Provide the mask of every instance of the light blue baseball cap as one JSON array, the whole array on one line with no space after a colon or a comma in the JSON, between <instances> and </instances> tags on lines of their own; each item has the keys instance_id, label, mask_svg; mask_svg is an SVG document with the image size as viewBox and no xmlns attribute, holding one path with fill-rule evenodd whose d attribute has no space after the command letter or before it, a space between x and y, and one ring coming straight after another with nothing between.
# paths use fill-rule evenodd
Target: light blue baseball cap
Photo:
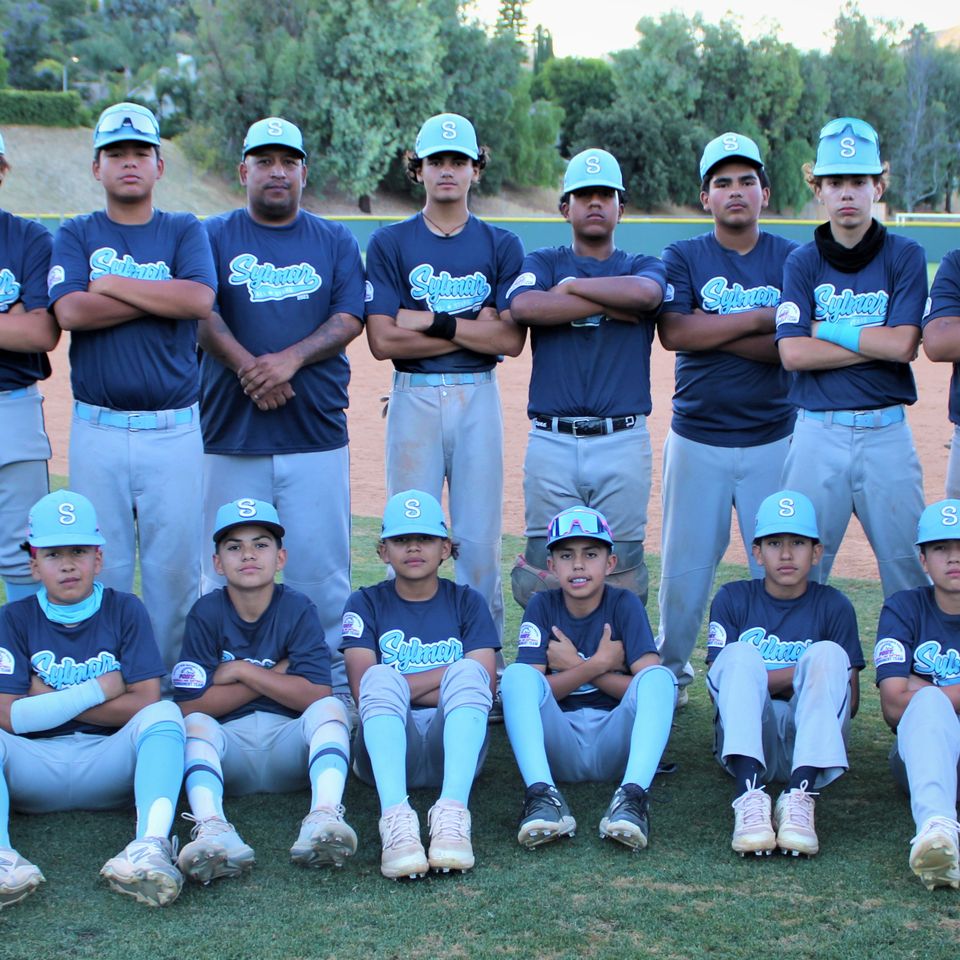
<instances>
[{"instance_id":1,"label":"light blue baseball cap","mask_svg":"<svg viewBox=\"0 0 960 960\"><path fill-rule=\"evenodd\" d=\"M858 174L875 175L883 172L883 165L881 161L878 134L870 124L857 118L841 117L830 121L821 129L813 176L822 176Z\"/></svg>"},{"instance_id":2,"label":"light blue baseball cap","mask_svg":"<svg viewBox=\"0 0 960 960\"><path fill-rule=\"evenodd\" d=\"M820 540L815 510L810 499L803 494L792 490L782 490L769 496L763 500L757 512L754 539L780 534L794 534L816 540Z\"/></svg>"},{"instance_id":3,"label":"light blue baseball cap","mask_svg":"<svg viewBox=\"0 0 960 960\"><path fill-rule=\"evenodd\" d=\"M242 150L242 157L255 150L265 147L286 147L298 153L305 160L307 156L303 143L302 133L296 125L282 117L268 117L255 122L249 128L244 139Z\"/></svg>"},{"instance_id":4,"label":"light blue baseball cap","mask_svg":"<svg viewBox=\"0 0 960 960\"><path fill-rule=\"evenodd\" d=\"M552 519L548 527L546 545L548 549L555 544L564 540L582 537L601 541L613 547L614 542L611 529L606 519L599 511L583 506L577 506L564 509Z\"/></svg>"},{"instance_id":5,"label":"light blue baseball cap","mask_svg":"<svg viewBox=\"0 0 960 960\"><path fill-rule=\"evenodd\" d=\"M932 542L946 540L960 540L960 499L946 499L931 504L925 508L918 523L916 545L921 545Z\"/></svg>"},{"instance_id":6,"label":"light blue baseball cap","mask_svg":"<svg viewBox=\"0 0 960 960\"><path fill-rule=\"evenodd\" d=\"M415 142L414 152L417 158L424 158L440 152L453 152L460 153L474 160L479 159L479 148L475 130L471 122L460 114L444 113L429 118L421 127Z\"/></svg>"},{"instance_id":7,"label":"light blue baseball cap","mask_svg":"<svg viewBox=\"0 0 960 960\"><path fill-rule=\"evenodd\" d=\"M708 174L717 164L734 159L742 159L762 170L763 164L758 145L750 138L735 132L726 132L710 141L706 146L701 157L699 167L701 179L705 178Z\"/></svg>"},{"instance_id":8,"label":"light blue baseball cap","mask_svg":"<svg viewBox=\"0 0 960 960\"><path fill-rule=\"evenodd\" d=\"M213 536L214 543L218 544L232 528L243 525L255 525L264 527L282 539L286 531L281 524L275 507L270 503L252 498L240 498L223 505L217 511Z\"/></svg>"},{"instance_id":9,"label":"light blue baseball cap","mask_svg":"<svg viewBox=\"0 0 960 960\"><path fill-rule=\"evenodd\" d=\"M411 489L399 493L390 498L384 511L381 535L381 539L413 534L418 534L449 538L449 533L441 505L431 494L415 489Z\"/></svg>"},{"instance_id":10,"label":"light blue baseball cap","mask_svg":"<svg viewBox=\"0 0 960 960\"><path fill-rule=\"evenodd\" d=\"M116 142L127 141L145 142L159 147L161 143L159 125L156 117L150 109L137 103L121 102L107 108L101 113L94 130L94 151Z\"/></svg>"},{"instance_id":11,"label":"light blue baseball cap","mask_svg":"<svg viewBox=\"0 0 960 960\"><path fill-rule=\"evenodd\" d=\"M613 155L602 149L590 148L574 156L567 165L563 183L563 192L566 193L589 187L608 187L624 192L622 174L619 164Z\"/></svg>"},{"instance_id":12,"label":"light blue baseball cap","mask_svg":"<svg viewBox=\"0 0 960 960\"><path fill-rule=\"evenodd\" d=\"M99 529L96 512L91 502L81 494L63 489L46 495L34 504L29 513L27 539L30 546L37 548L76 545L102 546L106 542Z\"/></svg>"}]
</instances>

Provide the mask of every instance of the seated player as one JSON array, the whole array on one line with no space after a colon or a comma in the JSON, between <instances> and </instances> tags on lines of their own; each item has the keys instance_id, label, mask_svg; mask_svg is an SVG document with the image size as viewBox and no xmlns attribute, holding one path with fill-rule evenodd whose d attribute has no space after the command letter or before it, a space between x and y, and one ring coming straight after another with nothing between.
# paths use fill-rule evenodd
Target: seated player
<instances>
[{"instance_id":1,"label":"seated player","mask_svg":"<svg viewBox=\"0 0 960 960\"><path fill-rule=\"evenodd\" d=\"M137 812L136 838L100 870L113 889L154 907L174 902L183 884L169 837L182 778L184 743L184 723L174 704L160 701L160 678L165 673L146 610L137 596L107 588L95 579L103 566L102 537L92 503L80 495L64 489L41 498L29 512L28 539L32 574L42 584L36 595L7 604L0 615L0 908L21 901L45 880L39 868L12 849L8 833L9 805L26 814L123 808L134 798Z\"/></svg>"},{"instance_id":2,"label":"seated player","mask_svg":"<svg viewBox=\"0 0 960 960\"><path fill-rule=\"evenodd\" d=\"M344 819L341 802L349 759L349 722L344 704L331 695L330 654L316 608L306 596L274 581L287 557L281 541L285 531L272 504L243 497L220 507L215 518L213 567L228 584L198 599L188 616L181 657L172 674L175 697L185 716L187 739L184 780L191 813L184 816L196 822L191 841L180 851L179 867L189 879L206 884L216 878L237 876L254 865L254 852L226 819L222 796L288 792L311 786L311 808L290 851L292 861L308 866L341 865L356 851L357 836Z\"/></svg>"},{"instance_id":3,"label":"seated player","mask_svg":"<svg viewBox=\"0 0 960 960\"><path fill-rule=\"evenodd\" d=\"M547 529L548 568L558 579L561 587L536 593L529 600L519 634L517 662L506 668L501 683L506 729L527 790L519 825L518 842L528 849L576 832L576 822L554 780L581 782L621 779L599 827L600 837L609 837L635 850L645 848L649 837L648 791L670 734L677 683L672 672L660 664L648 618L640 600L633 592L605 584L617 563L611 530L601 513L585 507L571 507L554 516Z\"/></svg>"},{"instance_id":4,"label":"seated player","mask_svg":"<svg viewBox=\"0 0 960 960\"><path fill-rule=\"evenodd\" d=\"M736 781L735 818L732 846L737 853L764 855L779 847L785 854L814 856L820 849L814 819L815 793L841 776L848 768L846 746L850 720L856 714L859 698L859 672L864 666L855 611L849 600L836 589L811 581L811 570L820 561L822 549L813 505L805 495L785 489L762 500L756 519L752 554L765 573L762 579L735 581L720 587L711 607L707 647L708 689L715 704L714 754ZM787 781L771 818L771 800L762 785L775 781Z\"/></svg>"},{"instance_id":5,"label":"seated player","mask_svg":"<svg viewBox=\"0 0 960 960\"><path fill-rule=\"evenodd\" d=\"M897 592L886 601L880 615L874 656L883 717L897 736L889 761L895 778L909 795L916 829L908 862L911 868L929 890L942 886L960 888L960 824L958 818L960 759L960 544L960 499L948 499L927 506L920 518L917 537L921 562L933 585Z\"/></svg>"},{"instance_id":6,"label":"seated player","mask_svg":"<svg viewBox=\"0 0 960 960\"><path fill-rule=\"evenodd\" d=\"M390 879L424 876L428 869L466 871L474 865L468 802L472 784L482 764L487 745L486 724L492 701L496 652L500 647L494 623L483 597L473 588L438 577L440 565L451 556L452 544L440 503L424 491L408 490L391 497L386 506L378 550L381 560L392 568L394 577L354 592L344 610L342 646L351 690L359 708L360 724L356 737L354 770L363 781L376 784L381 807L379 826L382 843L381 872ZM407 788L440 787L440 797L428 813L429 849L424 853L417 814L408 802Z\"/></svg>"}]
</instances>

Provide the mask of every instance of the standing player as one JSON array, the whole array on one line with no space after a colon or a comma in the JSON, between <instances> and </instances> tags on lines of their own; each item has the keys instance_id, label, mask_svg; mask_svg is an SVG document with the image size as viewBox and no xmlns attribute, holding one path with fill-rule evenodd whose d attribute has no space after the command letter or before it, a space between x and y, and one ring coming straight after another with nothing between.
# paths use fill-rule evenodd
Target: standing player
<instances>
[{"instance_id":1,"label":"standing player","mask_svg":"<svg viewBox=\"0 0 960 960\"><path fill-rule=\"evenodd\" d=\"M177 898L182 885L169 838L183 772L184 724L175 704L159 700L161 675L165 672L143 604L136 596L107 588L97 579L102 567L104 542L92 503L81 495L63 489L44 497L30 509L28 536L32 572L41 585L36 596L8 604L0 613L0 806L0 908L20 901L45 880L39 869L12 849L8 833L8 806L30 813L127 808L133 793L137 811L136 839L100 870L113 889L152 906L166 906Z\"/></svg>"},{"instance_id":2,"label":"standing player","mask_svg":"<svg viewBox=\"0 0 960 960\"><path fill-rule=\"evenodd\" d=\"M343 615L343 646L351 688L358 705L361 723L355 742L355 772L364 782L376 784L381 808L379 827L382 843L381 872L390 879L422 876L429 869L466 871L474 866L468 797L486 751L486 730L494 683L495 653L501 647L489 612L477 590L438 577L439 566L452 555L453 548L440 504L427 492L408 490L392 496L385 509L379 549L380 559L391 567L395 577L353 593ZM431 842L425 854L417 814L408 802L407 788L440 787L440 796L427 815Z\"/></svg>"},{"instance_id":3,"label":"standing player","mask_svg":"<svg viewBox=\"0 0 960 960\"><path fill-rule=\"evenodd\" d=\"M645 419L651 409L649 363L656 318L666 287L663 263L652 257L617 250L613 237L624 208L624 187L617 159L605 151L591 148L572 158L565 174L559 209L573 230L570 247L543 248L526 256L521 274L510 289L509 307L515 321L531 328L533 360L528 409L531 425L524 467L526 549L514 572L514 595L522 606L543 583L539 576L523 577L524 566L543 572L547 566L547 531L551 518L570 505L585 504L603 512L617 532L619 568L614 580L647 600L648 576L643 554L653 455Z\"/></svg>"},{"instance_id":4,"label":"standing player","mask_svg":"<svg viewBox=\"0 0 960 960\"><path fill-rule=\"evenodd\" d=\"M824 547L818 580L825 583L852 513L860 520L876 556L884 595L927 582L913 546L913 535L923 504L921 471L904 408L918 398L910 362L916 356L927 295L926 255L914 241L889 233L870 213L883 194L886 174L875 129L860 119L843 117L829 122L821 131L815 166L804 166L808 182L829 219L815 230L815 239L790 255L785 266L783 298L777 313L777 342L784 368L796 372L788 397L799 409L783 476L783 485L807 494L814 504Z\"/></svg>"},{"instance_id":5,"label":"standing player","mask_svg":"<svg viewBox=\"0 0 960 960\"><path fill-rule=\"evenodd\" d=\"M909 795L916 828L908 864L929 890L942 885L960 889L960 824L958 820L960 765L960 554L960 500L950 499L929 505L921 515L916 536L922 563L933 584L895 594L886 601L879 618L874 656L883 717L897 736L889 761L895 778Z\"/></svg>"},{"instance_id":6,"label":"standing player","mask_svg":"<svg viewBox=\"0 0 960 960\"><path fill-rule=\"evenodd\" d=\"M258 792L289 792L310 784L312 805L290 854L293 861L305 865L340 864L356 851L356 833L344 822L341 801L349 761L349 718L342 702L330 696L329 652L315 606L304 595L273 581L287 559L281 540L285 532L272 505L249 497L220 506L214 530L214 569L227 580L227 587L201 596L188 616L181 659L172 675L177 700L185 716L187 736L185 786L195 825L191 841L180 851L179 868L188 878L205 884L218 877L235 877L254 864L254 853L226 819L223 807L224 790L235 796Z\"/></svg>"},{"instance_id":7,"label":"standing player","mask_svg":"<svg viewBox=\"0 0 960 960\"><path fill-rule=\"evenodd\" d=\"M672 424L664 445L662 563L658 644L663 662L679 678L679 705L685 704L692 670L689 666L718 565L729 543L731 505L736 509L741 535L754 578L762 576L762 569L751 556L752 526L760 501L778 487L794 421L794 409L786 398L788 382L774 342L775 312L780 299L784 261L797 244L759 229L759 216L769 201L770 187L757 144L739 133L727 132L708 143L700 160L701 204L714 218L714 231L669 245L663 254L669 284L657 330L663 346L677 352Z\"/></svg>"},{"instance_id":8,"label":"standing player","mask_svg":"<svg viewBox=\"0 0 960 960\"><path fill-rule=\"evenodd\" d=\"M714 754L736 783L735 820L732 847L738 853L768 854L778 846L784 853L814 855L820 850L814 821L815 790L825 787L847 771L847 733L859 700L859 671L865 667L854 607L838 590L809 580L822 555L816 516L807 496L784 489L767 497L758 507L752 556L763 571L763 578L731 582L720 588L711 607L707 654L707 686L716 708L714 723ZM771 821L771 800L761 784L786 780Z\"/></svg>"},{"instance_id":9,"label":"standing player","mask_svg":"<svg viewBox=\"0 0 960 960\"><path fill-rule=\"evenodd\" d=\"M215 279L208 241L193 214L161 212L153 207L153 190L164 171L158 124L150 110L136 104L121 103L105 109L95 127L93 173L104 187L106 210L67 220L56 235L49 278L49 299L60 327L71 332L70 359L74 408L70 445L71 484L95 503L111 548L103 573L103 583L119 590L132 591L136 558L139 551L143 596L168 672L177 660L185 618L199 591L201 443L197 402L199 390L196 354L197 319L208 314L213 303Z\"/></svg>"},{"instance_id":10,"label":"standing player","mask_svg":"<svg viewBox=\"0 0 960 960\"><path fill-rule=\"evenodd\" d=\"M457 543L456 580L474 587L484 597L502 639L503 603L500 571L503 479L502 413L495 369L499 355L519 355L524 339L506 309L506 292L519 271L523 253L518 237L475 218L468 210L469 190L478 182L488 159L469 120L453 113L431 117L421 128L407 166L410 178L423 185L427 196L422 212L404 221L378 229L370 239L366 260L368 287L367 334L374 357L392 360L395 368L386 432L386 465L388 497L408 488L423 489L439 500L447 480L453 534Z\"/></svg>"},{"instance_id":11,"label":"standing player","mask_svg":"<svg viewBox=\"0 0 960 960\"><path fill-rule=\"evenodd\" d=\"M317 607L333 659L333 684L344 695L347 688L339 646L339 616L350 589L350 539L349 455L346 416L349 365L343 348L362 331L363 273L357 242L346 228L300 209L301 194L308 175L301 131L287 120L273 116L253 123L245 137L239 177L248 197L246 207L205 221L219 277L216 311L201 323L201 417L204 445L204 529L211 529L220 504L241 497L255 497L275 505L284 516L324 517L322 537L309 522L300 523L287 539L290 561L285 569L285 583L308 596ZM204 590L223 583L205 554Z\"/></svg>"},{"instance_id":12,"label":"standing player","mask_svg":"<svg viewBox=\"0 0 960 960\"><path fill-rule=\"evenodd\" d=\"M60 331L47 308L46 281L53 236L40 225L0 210L0 429L4 438L0 461L0 565L8 602L35 593L39 585L31 577L29 564L19 547L30 506L48 491L48 460L52 452L44 427L41 398L36 383L50 376L51 368L45 353L56 346ZM3 139L0 135L0 184L10 171Z\"/></svg>"}]
</instances>

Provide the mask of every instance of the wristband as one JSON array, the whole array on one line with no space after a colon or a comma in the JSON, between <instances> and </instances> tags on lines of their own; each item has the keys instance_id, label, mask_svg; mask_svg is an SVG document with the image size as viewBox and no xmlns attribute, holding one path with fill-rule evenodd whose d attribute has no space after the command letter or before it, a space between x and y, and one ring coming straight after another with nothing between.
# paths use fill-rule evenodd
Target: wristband
<instances>
[{"instance_id":1,"label":"wristband","mask_svg":"<svg viewBox=\"0 0 960 960\"><path fill-rule=\"evenodd\" d=\"M861 328L852 325L825 321L820 323L817 329L815 337L822 340L833 343L855 353L860 353Z\"/></svg>"},{"instance_id":2,"label":"wristband","mask_svg":"<svg viewBox=\"0 0 960 960\"><path fill-rule=\"evenodd\" d=\"M427 336L449 340L453 340L456 334L457 324L457 318L450 314L445 312L435 312L433 321L427 329L423 331Z\"/></svg>"}]
</instances>

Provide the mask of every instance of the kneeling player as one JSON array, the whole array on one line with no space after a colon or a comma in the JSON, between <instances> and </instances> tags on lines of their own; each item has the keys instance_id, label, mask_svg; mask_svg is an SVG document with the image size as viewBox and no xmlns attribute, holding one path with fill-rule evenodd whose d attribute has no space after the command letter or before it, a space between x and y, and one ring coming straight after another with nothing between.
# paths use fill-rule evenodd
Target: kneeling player
<instances>
[{"instance_id":1,"label":"kneeling player","mask_svg":"<svg viewBox=\"0 0 960 960\"><path fill-rule=\"evenodd\" d=\"M842 775L848 767L846 745L850 719L856 713L859 697L859 672L864 666L855 611L849 600L836 589L810 581L811 570L823 555L813 504L802 494L785 489L766 498L758 509L752 554L765 573L763 579L736 581L720 587L711 608L707 648L708 688L716 707L714 755L736 780L735 825L731 846L738 853L768 854L778 846L786 854L814 856L820 850L814 822L815 793ZM771 819L771 800L761 784L787 780Z\"/></svg>"},{"instance_id":2,"label":"kneeling player","mask_svg":"<svg viewBox=\"0 0 960 960\"><path fill-rule=\"evenodd\" d=\"M0 909L28 896L44 879L40 869L11 849L8 833L8 804L26 813L111 809L127 806L133 793L137 811L136 839L100 870L113 889L152 906L168 906L180 892L183 878L174 863L170 835L182 774L185 728L176 706L159 700L163 665L144 606L134 595L106 588L96 580L102 566L102 538L93 505L81 495L63 489L41 498L30 511L28 539L33 576L42 584L36 596L9 603L0 615Z\"/></svg>"},{"instance_id":3,"label":"kneeling player","mask_svg":"<svg viewBox=\"0 0 960 960\"><path fill-rule=\"evenodd\" d=\"M341 802L349 757L349 721L343 703L331 696L330 654L316 608L305 595L274 582L287 557L281 541L285 531L272 504L253 499L239 499L221 506L216 517L214 567L228 584L198 599L188 617L181 656L172 676L177 701L185 715L187 736L185 784L195 826L192 840L180 851L179 864L186 877L205 884L218 877L235 877L254 864L254 852L226 819L222 802L225 791L232 795L288 792L311 786L311 808L290 851L292 861L305 865L341 864L356 851L357 835L344 820Z\"/></svg>"}]
</instances>

